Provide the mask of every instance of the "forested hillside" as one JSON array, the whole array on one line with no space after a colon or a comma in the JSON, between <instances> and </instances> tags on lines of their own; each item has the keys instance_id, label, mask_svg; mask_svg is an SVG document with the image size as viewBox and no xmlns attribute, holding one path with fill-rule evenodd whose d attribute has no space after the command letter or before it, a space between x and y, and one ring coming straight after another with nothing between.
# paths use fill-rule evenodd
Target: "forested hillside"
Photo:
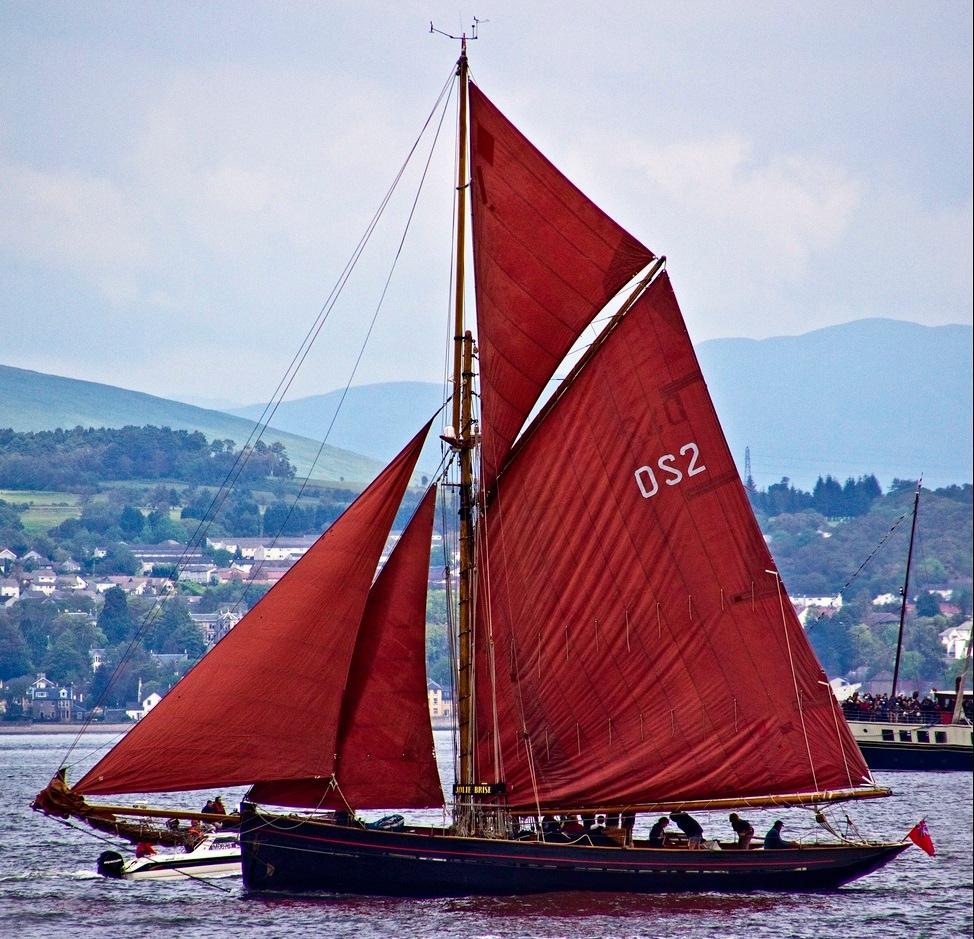
<instances>
[{"instance_id":1,"label":"forested hillside","mask_svg":"<svg viewBox=\"0 0 974 939\"><path fill-rule=\"evenodd\" d=\"M245 461L232 440L209 440L201 433L167 428L128 426L120 429L84 428L23 433L0 428L0 488L37 490L95 488L103 481L164 479L203 485L220 485L236 467L242 483L254 482L268 477L286 479L294 476L295 472L280 441L268 445L261 441L247 451Z\"/></svg>"},{"instance_id":2,"label":"forested hillside","mask_svg":"<svg viewBox=\"0 0 974 939\"><path fill-rule=\"evenodd\" d=\"M762 505L767 502L767 492L752 495L761 525L791 595L833 595L841 591L848 602L860 596L896 592L902 584L908 545L911 509L915 484L898 480L887 495L873 497L866 510L847 516L845 507L839 507L830 515L811 507L771 514ZM923 492L918 518L913 584L917 589L970 588L972 564L972 486L968 484ZM797 502L800 506L810 494L798 494Z\"/></svg>"},{"instance_id":3,"label":"forested hillside","mask_svg":"<svg viewBox=\"0 0 974 939\"><path fill-rule=\"evenodd\" d=\"M790 595L842 599L806 617L806 632L828 674L860 682L890 672L894 661L915 489L915 483L897 480L887 495L876 495L871 476L841 485L820 480L812 494L793 489L786 480L763 492L752 492L751 498ZM972 603L972 488L971 484L922 491L909 590L910 600L900 673L906 688L951 687L961 664L945 654L942 633L970 620Z\"/></svg>"},{"instance_id":4,"label":"forested hillside","mask_svg":"<svg viewBox=\"0 0 974 939\"><path fill-rule=\"evenodd\" d=\"M238 448L248 442L255 422L216 411L117 387L15 368L0 364L0 427L22 432L52 431L74 427L115 428L150 425L202 433L210 440L233 440ZM311 472L316 479L340 481L363 486L381 470L381 463L330 444L320 447L321 430L311 439L270 427L263 436L268 445L277 442L286 448L290 459L302 476Z\"/></svg>"},{"instance_id":5,"label":"forested hillside","mask_svg":"<svg viewBox=\"0 0 974 939\"><path fill-rule=\"evenodd\" d=\"M137 574L141 566L131 546L188 541L205 526L211 535L268 537L321 533L355 498L355 489L300 485L281 446L255 448L238 486L228 498L213 499L240 454L228 443L185 431L133 428L0 434L0 530L0 576L26 585L33 570L49 567L91 578ZM750 499L791 596L842 597L841 604L809 616L805 628L828 673L861 681L891 669L915 483L897 480L885 495L873 475L842 481L825 476L806 492L784 480L762 491L750 486ZM973 490L971 484L922 491L911 591L910 620L901 674L907 683L949 685L958 667L942 647L941 634L971 617ZM89 589L46 597L26 596L0 610L0 680L17 679L8 689L22 687L37 670L95 692L106 672L92 667L91 649L104 648L111 664L156 601L128 596L129 612L119 619L103 598ZM151 656L186 651L191 658L201 651L199 631L189 625L187 608L210 612L228 604L245 610L261 594L236 581L209 587L177 579L175 596L144 638L111 702L129 700L139 684L164 691L176 677ZM427 652L429 676L446 687L450 680L444 591L429 594ZM33 514L31 503L44 485L61 487L50 495L68 514L52 525L24 524ZM396 525L407 521L421 490L408 492ZM204 545L206 560L226 565L232 556ZM124 606L117 591L110 594L116 605ZM441 554L432 560L438 570L444 562ZM174 569L153 571L171 577Z\"/></svg>"}]
</instances>

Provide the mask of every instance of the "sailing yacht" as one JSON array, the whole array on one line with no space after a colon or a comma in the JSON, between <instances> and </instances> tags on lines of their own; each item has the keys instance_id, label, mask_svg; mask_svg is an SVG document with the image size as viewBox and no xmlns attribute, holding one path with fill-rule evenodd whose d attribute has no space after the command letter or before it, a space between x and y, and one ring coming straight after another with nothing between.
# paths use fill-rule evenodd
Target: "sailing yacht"
<instances>
[{"instance_id":1,"label":"sailing yacht","mask_svg":"<svg viewBox=\"0 0 974 939\"><path fill-rule=\"evenodd\" d=\"M876 785L798 621L750 507L704 381L663 259L610 218L555 168L469 77L466 38L456 68L458 104L453 392L442 433L455 475L431 484L381 572L379 560L432 422L424 428L258 604L126 736L72 787L61 770L34 806L108 829L133 816L167 818L175 813L88 801L90 797L250 786L238 818L244 883L251 890L312 891L417 896L596 891L817 890L839 886L891 862L909 843L836 838L771 850L678 839L659 847L633 836L635 814L801 807L825 825L830 804L889 795ZM456 607L455 786L446 799L437 772L426 697L425 604L437 491L456 515L458 563L449 580ZM450 813L441 826L412 824L398 815L373 825L358 821L361 811L444 808ZM608 320L547 401L540 401L565 356L594 321ZM469 202L476 316L468 321L465 267Z\"/></svg>"}]
</instances>

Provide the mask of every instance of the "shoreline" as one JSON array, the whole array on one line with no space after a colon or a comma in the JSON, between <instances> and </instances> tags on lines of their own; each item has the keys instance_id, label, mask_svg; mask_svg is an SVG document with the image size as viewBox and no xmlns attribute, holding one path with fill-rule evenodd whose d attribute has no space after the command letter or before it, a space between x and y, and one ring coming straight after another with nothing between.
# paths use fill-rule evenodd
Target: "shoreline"
<instances>
[{"instance_id":1,"label":"shoreline","mask_svg":"<svg viewBox=\"0 0 974 939\"><path fill-rule=\"evenodd\" d=\"M124 723L92 723L87 725L66 723L46 722L42 723L26 724L11 722L7 723L0 721L0 736L11 735L41 735L91 733L98 733L115 735L124 733L136 726L138 722ZM452 721L448 718L434 718L431 722L432 730L447 730L452 729Z\"/></svg>"},{"instance_id":2,"label":"shoreline","mask_svg":"<svg viewBox=\"0 0 974 939\"><path fill-rule=\"evenodd\" d=\"M60 723L48 723L26 724L0 722L0 736L9 735L75 735L79 733L98 733L115 735L125 733L133 727L136 723L114 724L90 724L86 726L82 724Z\"/></svg>"}]
</instances>

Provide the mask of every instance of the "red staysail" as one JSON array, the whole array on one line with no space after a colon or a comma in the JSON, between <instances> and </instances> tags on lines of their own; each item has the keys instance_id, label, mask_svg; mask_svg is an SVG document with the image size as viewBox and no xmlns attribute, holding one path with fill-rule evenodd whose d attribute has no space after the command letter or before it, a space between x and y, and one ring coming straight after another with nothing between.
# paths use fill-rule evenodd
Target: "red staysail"
<instances>
[{"instance_id":1,"label":"red staysail","mask_svg":"<svg viewBox=\"0 0 974 939\"><path fill-rule=\"evenodd\" d=\"M341 705L360 622L379 559L428 430L428 424L240 623L206 656L73 788L81 794L176 791L332 775Z\"/></svg>"},{"instance_id":2,"label":"red staysail","mask_svg":"<svg viewBox=\"0 0 974 939\"><path fill-rule=\"evenodd\" d=\"M483 406L482 485L489 490L521 426L569 349L596 314L640 270L654 258L653 254L598 208L568 180L471 84L470 88L472 209L479 352Z\"/></svg>"},{"instance_id":3,"label":"red staysail","mask_svg":"<svg viewBox=\"0 0 974 939\"><path fill-rule=\"evenodd\" d=\"M730 798L858 786L869 774L783 590L729 452L667 276L663 273L615 328L505 468L482 530L477 629L478 777L504 779L513 808L531 810L535 805L532 768L541 806L627 805L669 800ZM494 721L489 707L492 675L496 683L501 766L495 762Z\"/></svg>"},{"instance_id":4,"label":"red staysail","mask_svg":"<svg viewBox=\"0 0 974 939\"><path fill-rule=\"evenodd\" d=\"M435 760L426 689L425 637L427 588L436 490L434 486L427 494L370 591L350 669L341 715L335 775L337 789L326 779L257 784L249 795L256 802L302 807L407 808L441 807L444 800Z\"/></svg>"}]
</instances>

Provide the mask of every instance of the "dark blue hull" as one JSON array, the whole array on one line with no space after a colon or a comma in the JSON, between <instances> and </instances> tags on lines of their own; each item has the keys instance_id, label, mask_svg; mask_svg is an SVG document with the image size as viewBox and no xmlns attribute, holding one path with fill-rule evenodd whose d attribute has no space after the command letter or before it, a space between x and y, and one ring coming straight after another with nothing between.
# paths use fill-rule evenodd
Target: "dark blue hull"
<instances>
[{"instance_id":1,"label":"dark blue hull","mask_svg":"<svg viewBox=\"0 0 974 939\"><path fill-rule=\"evenodd\" d=\"M563 891L598 891L622 894L685 891L812 891L833 889L884 866L905 848L906 844L812 846L775 851L704 850L604 847L453 837L436 830L392 832L369 830L256 812L252 806L243 806L241 821L242 867L247 889L292 892L322 892L421 897L528 894Z\"/></svg>"},{"instance_id":2,"label":"dark blue hull","mask_svg":"<svg viewBox=\"0 0 974 939\"><path fill-rule=\"evenodd\" d=\"M889 770L943 771L964 771L971 772L974 768L974 758L971 747L954 747L941 745L934 748L928 745L913 745L896 742L873 742L866 744L859 741L859 747L870 769Z\"/></svg>"}]
</instances>

